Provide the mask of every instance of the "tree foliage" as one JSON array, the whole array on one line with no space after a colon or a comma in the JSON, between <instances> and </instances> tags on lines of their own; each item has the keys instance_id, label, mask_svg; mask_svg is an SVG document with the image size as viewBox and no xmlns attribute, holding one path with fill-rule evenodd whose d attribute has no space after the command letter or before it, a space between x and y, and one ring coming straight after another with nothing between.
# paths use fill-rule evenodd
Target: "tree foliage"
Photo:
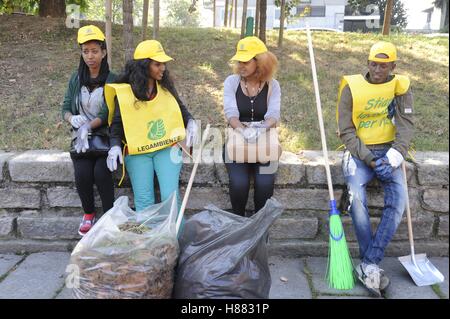
<instances>
[{"instance_id":1,"label":"tree foliage","mask_svg":"<svg viewBox=\"0 0 450 319\"><path fill-rule=\"evenodd\" d=\"M286 0L285 3L285 10L286 18L293 17L297 14L296 13L294 10L291 10L295 8L301 3L301 0ZM281 5L281 0L275 0L275 4L279 9Z\"/></svg>"},{"instance_id":2,"label":"tree foliage","mask_svg":"<svg viewBox=\"0 0 450 319\"><path fill-rule=\"evenodd\" d=\"M36 15L39 11L40 2L46 0L0 0L0 14L5 13L10 14L14 12L19 12ZM79 5L81 11L86 10L87 8L87 4L88 0L65 0L66 5L73 4Z\"/></svg>"},{"instance_id":3,"label":"tree foliage","mask_svg":"<svg viewBox=\"0 0 450 319\"><path fill-rule=\"evenodd\" d=\"M191 0L167 0L167 17L164 25L171 26L183 26L196 27L200 25L200 15L197 10L189 12L192 2Z\"/></svg>"},{"instance_id":4,"label":"tree foliage","mask_svg":"<svg viewBox=\"0 0 450 319\"><path fill-rule=\"evenodd\" d=\"M351 6L352 12L366 13L367 5L376 5L379 9L380 19L380 23L383 23L384 19L384 14L387 0L348 0L348 6ZM403 3L399 0L395 0L393 6L391 20L391 26L394 26L400 29L404 29L407 24L407 13ZM368 13L372 12L367 12Z\"/></svg>"}]
</instances>

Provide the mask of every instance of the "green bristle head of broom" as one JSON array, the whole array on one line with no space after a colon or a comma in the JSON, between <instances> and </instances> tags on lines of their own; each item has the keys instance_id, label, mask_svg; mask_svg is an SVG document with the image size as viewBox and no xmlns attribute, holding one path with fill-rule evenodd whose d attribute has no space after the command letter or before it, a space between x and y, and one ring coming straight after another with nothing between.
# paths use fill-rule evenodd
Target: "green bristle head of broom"
<instances>
[{"instance_id":1,"label":"green bristle head of broom","mask_svg":"<svg viewBox=\"0 0 450 319\"><path fill-rule=\"evenodd\" d=\"M327 270L326 277L329 287L340 290L348 290L353 288L355 283L353 272L353 265L350 253L347 244L342 223L340 218L340 214L336 207L336 203L334 200L330 202L331 210L329 215L329 248Z\"/></svg>"}]
</instances>

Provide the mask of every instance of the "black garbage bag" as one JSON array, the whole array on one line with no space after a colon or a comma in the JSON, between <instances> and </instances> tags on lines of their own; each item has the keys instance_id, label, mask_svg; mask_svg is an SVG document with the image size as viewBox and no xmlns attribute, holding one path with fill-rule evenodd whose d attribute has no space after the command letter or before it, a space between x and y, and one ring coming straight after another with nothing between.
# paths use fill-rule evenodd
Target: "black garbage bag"
<instances>
[{"instance_id":1,"label":"black garbage bag","mask_svg":"<svg viewBox=\"0 0 450 319\"><path fill-rule=\"evenodd\" d=\"M206 206L204 211L196 214L186 221L183 233L180 239L180 248L181 252L177 267L173 298L187 299L204 298L268 298L271 285L271 279L268 261L267 243L268 229L283 211L282 205L272 197L258 213L249 218L236 215L219 209L213 205Z\"/></svg>"}]
</instances>

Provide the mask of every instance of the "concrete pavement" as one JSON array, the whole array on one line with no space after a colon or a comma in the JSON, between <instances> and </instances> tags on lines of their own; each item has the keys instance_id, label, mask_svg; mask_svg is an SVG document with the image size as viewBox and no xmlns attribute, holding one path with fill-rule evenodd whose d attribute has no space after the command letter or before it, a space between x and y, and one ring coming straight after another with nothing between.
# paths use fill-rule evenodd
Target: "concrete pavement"
<instances>
[{"instance_id":1,"label":"concrete pavement","mask_svg":"<svg viewBox=\"0 0 450 319\"><path fill-rule=\"evenodd\" d=\"M66 268L71 254L60 252L43 252L29 255L14 255L0 254L0 299L72 299L71 290L65 287ZM270 299L374 299L358 281L354 289L347 291L340 291L329 288L324 280L327 262L326 258L319 257L285 258L271 256L269 260L272 278L272 287L270 293ZM445 282L432 286L420 287L416 286L397 258L386 257L380 265L391 279L391 284L384 295L384 299L449 299L448 277L449 273L449 261L448 257L429 258L432 262L445 276Z\"/></svg>"}]
</instances>

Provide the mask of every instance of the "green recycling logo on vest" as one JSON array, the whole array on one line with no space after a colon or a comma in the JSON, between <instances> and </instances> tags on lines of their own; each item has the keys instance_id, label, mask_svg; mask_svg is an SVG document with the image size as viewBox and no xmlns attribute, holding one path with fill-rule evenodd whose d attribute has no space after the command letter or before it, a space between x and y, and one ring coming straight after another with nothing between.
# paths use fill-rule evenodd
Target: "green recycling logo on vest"
<instances>
[{"instance_id":1,"label":"green recycling logo on vest","mask_svg":"<svg viewBox=\"0 0 450 319\"><path fill-rule=\"evenodd\" d=\"M146 125L149 130L147 137L151 140L156 140L160 139L166 135L165 127L164 126L164 121L161 119L159 119L155 121L151 121Z\"/></svg>"}]
</instances>

